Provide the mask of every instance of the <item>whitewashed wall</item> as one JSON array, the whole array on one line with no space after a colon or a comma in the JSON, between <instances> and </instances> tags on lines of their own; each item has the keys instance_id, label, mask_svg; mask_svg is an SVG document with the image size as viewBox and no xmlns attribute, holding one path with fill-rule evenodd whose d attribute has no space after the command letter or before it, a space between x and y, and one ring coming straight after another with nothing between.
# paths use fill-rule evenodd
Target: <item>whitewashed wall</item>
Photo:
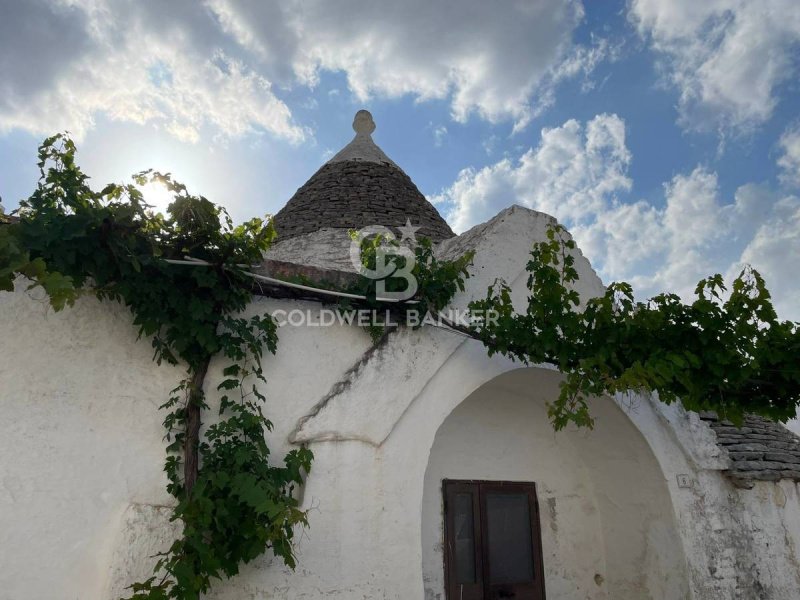
<instances>
[{"instance_id":1,"label":"whitewashed wall","mask_svg":"<svg viewBox=\"0 0 800 600\"><path fill-rule=\"evenodd\" d=\"M548 599L684 598L688 592L686 566L665 481L659 467L644 439L610 399L594 399L595 431L568 431L555 434L547 419L545 402L558 392L559 375L550 371L527 369L507 372L481 387L451 413L437 432L425 479L422 531L423 565L426 599L444 599L441 482L443 478L530 481L537 482L547 595Z\"/></svg>"},{"instance_id":2,"label":"whitewashed wall","mask_svg":"<svg viewBox=\"0 0 800 600\"><path fill-rule=\"evenodd\" d=\"M172 499L165 491L163 414L158 409L184 375L183 368L154 364L149 340L137 340L128 310L116 304L86 299L57 314L35 293L25 293L23 284L16 293L0 293L0 518L0 599L11 600L64 598L70 600L118 597L132 581L149 576L153 561L147 557L167 547L177 529L167 524ZM280 353L267 359L266 373L271 383L266 411L276 426L270 443L278 461L289 448L288 433L344 370L370 346L369 336L355 328L338 328L321 335L312 328L285 328L280 331ZM286 304L258 300L249 311L269 311ZM216 387L222 365L214 363L210 372L208 388ZM308 308L302 303L291 303L291 308Z\"/></svg>"},{"instance_id":3,"label":"whitewashed wall","mask_svg":"<svg viewBox=\"0 0 800 600\"><path fill-rule=\"evenodd\" d=\"M86 300L60 314L48 313L43 304L20 292L0 297L0 600L113 598L130 580L148 572L151 553L170 539L164 485L161 417L156 409L183 374L179 368L154 366L148 341L136 341L128 313L120 307ZM302 496L312 527L298 539L299 567L294 573L265 557L246 567L238 578L219 584L211 597L220 599L277 598L423 598L436 579L435 532L422 518L435 520L435 508L426 489L426 470L457 468L441 459L437 432L449 429L448 417L481 386L516 376L518 366L501 358L489 358L480 344L441 330L400 331L373 350L365 333L349 327L322 328L282 328L278 356L268 362L267 413L277 425L270 441L278 457L294 443L308 443L317 457ZM576 581L595 597L640 600L644 588L653 600L687 596L696 600L742 598L792 599L800 585L796 554L800 543L800 502L795 484L761 484L752 490L735 490L718 471L727 465L707 427L692 416L649 400L617 398L596 408L614 424L593 433L562 438L547 432L539 404L527 408L526 418L540 435L523 443L545 450L572 446L569 465L576 471L542 483L565 513L585 518L593 541L603 539L594 556L577 547L579 533L568 529L564 548L549 537L545 576L555 597ZM549 217L516 207L444 246L444 253L477 248L475 275L455 305L481 295L496 276L514 283L516 300L524 300L524 266L531 241L542 238ZM584 259L579 261L584 297L603 289ZM569 560L604 572L601 586L572 570ZM586 508L558 497L569 490L586 494ZM262 311L301 303L258 301L249 310ZM631 540L632 557L617 553L616 536ZM521 383L510 388L509 404L526 397ZM556 478L549 466L544 472L518 472L519 477ZM676 474L690 474L691 488L678 488ZM215 387L221 364L210 370L208 388ZM628 469L650 476L632 482ZM475 476L489 476L488 463ZM600 518L591 517L588 506L595 506ZM658 490L661 504L649 505ZM675 548L668 556L656 549Z\"/></svg>"},{"instance_id":4,"label":"whitewashed wall","mask_svg":"<svg viewBox=\"0 0 800 600\"><path fill-rule=\"evenodd\" d=\"M102 598L108 564L124 515L131 503L163 504L170 501L164 487L162 429L157 408L181 377L180 369L165 367L155 369L151 360L152 350L146 342L138 342L128 314L120 306L87 300L60 314L51 313L45 303L31 300L25 293L0 293L0 494L0 597L9 600L59 598L69 599Z\"/></svg>"},{"instance_id":5,"label":"whitewashed wall","mask_svg":"<svg viewBox=\"0 0 800 600\"><path fill-rule=\"evenodd\" d=\"M629 399L617 398L619 403L639 429L645 432L668 482L688 563L693 596L697 600L712 600L717 598L762 599L800 598L800 485L790 481L756 483L752 490L736 488L721 472L729 466L727 454L716 445L714 434L694 413L688 413L676 404L668 406L654 400L640 399L630 408ZM678 487L677 474L689 474L690 487Z\"/></svg>"}]
</instances>

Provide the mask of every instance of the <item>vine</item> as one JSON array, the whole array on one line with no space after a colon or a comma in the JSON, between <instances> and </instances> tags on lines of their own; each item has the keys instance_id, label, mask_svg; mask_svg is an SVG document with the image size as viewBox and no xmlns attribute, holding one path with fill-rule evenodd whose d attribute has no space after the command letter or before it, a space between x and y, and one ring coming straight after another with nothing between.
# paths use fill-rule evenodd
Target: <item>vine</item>
<instances>
[{"instance_id":1,"label":"vine","mask_svg":"<svg viewBox=\"0 0 800 600\"><path fill-rule=\"evenodd\" d=\"M76 147L67 136L57 135L45 140L39 150L40 184L12 218L3 215L0 227L0 290L12 291L20 275L45 292L55 311L72 305L81 294L122 302L130 309L140 337L151 337L155 361L185 365L187 375L161 407L165 412L168 490L176 501L172 519L182 521L182 535L156 561L153 577L132 586L132 600L198 599L218 579L235 576L242 565L270 550L293 569L295 526L307 526L307 518L293 493L311 467L312 453L304 447L288 452L281 467L271 465L265 434L273 427L262 411L264 399L257 384L265 382L262 360L265 352L276 353L277 327L269 316L240 316L253 296L248 267L259 262L275 236L270 222L255 218L235 227L225 211L202 196L193 196L168 174L146 171L135 175L133 185L111 184L96 192L75 161ZM748 412L784 421L795 416L800 394L800 334L798 324L778 320L762 277L748 268L734 281L728 297L720 274L700 281L694 302L685 305L675 294L661 294L644 303L635 301L630 284L614 282L603 295L581 304L573 243L561 225L548 229L547 240L534 244L527 266L529 295L525 312L515 312L509 286L498 280L483 299L470 303L472 311L499 316L468 326L451 326L483 342L490 354L499 353L527 364L551 363L566 375L558 397L548 408L554 427L592 426L589 397L631 391L657 393L663 402L679 401L689 410L712 410L737 422ZM429 241L424 240L413 250L418 293L408 303L385 303L376 298L373 281L362 278L349 290L363 297L348 304L386 310L402 317L411 311L440 313L463 286L473 254L451 261L438 261ZM225 359L218 420L201 431L206 373L213 356ZM166 217L148 210L138 186L157 181L174 195ZM366 240L361 257L369 267L382 240ZM386 325L378 319L369 330L382 336ZM402 283L389 279L387 291Z\"/></svg>"},{"instance_id":2,"label":"vine","mask_svg":"<svg viewBox=\"0 0 800 600\"><path fill-rule=\"evenodd\" d=\"M448 306L454 295L465 290L465 279L469 278L469 268L472 264L474 252L470 251L451 261L441 261L436 257L432 241L421 237L411 251L413 255L413 265L410 271L417 284L417 290L411 302L386 303L378 299L376 293L376 280L361 276L344 291L364 296L365 300L357 302L358 306L376 311L366 328L375 343L384 336L389 328L386 322L387 317L394 323L418 323L414 328L420 328L422 321L421 317L427 314L435 315ZM399 246L398 241L385 239L382 234L362 239L360 243L360 253L362 264L369 271L375 271L378 251ZM391 276L398 270L402 271L410 257L394 255L391 260L395 262L395 271L382 279L386 292L405 292L408 283L405 279ZM340 310L347 310L353 307L354 301L344 300L338 303ZM357 232L351 232L351 239L357 239Z\"/></svg>"},{"instance_id":3,"label":"vine","mask_svg":"<svg viewBox=\"0 0 800 600\"><path fill-rule=\"evenodd\" d=\"M4 215L0 224L0 290L13 291L19 275L29 279L28 289L42 288L56 312L74 304L81 294L121 302L129 308L140 336L151 337L155 362L185 365L187 374L160 409L165 409L167 490L176 500L171 519L182 522L182 534L156 561L152 577L131 586L131 600L194 600L210 589L213 580L236 575L240 567L270 549L290 567L295 568L293 542L295 527L309 524L293 492L310 470L313 454L305 447L287 453L281 467L272 466L265 435L273 426L261 410L265 399L256 384L265 382L262 360L265 352L276 353L277 328L270 316L240 317L252 298L253 282L246 269L259 262L276 235L270 222L255 218L235 227L225 210L201 196L194 196L168 174L146 171L134 175L132 185L109 184L97 192L76 163L76 148L70 137L60 134L46 139L38 150L40 179L35 191L10 218ZM436 261L429 241L418 247L415 273L421 283L416 303L424 308L445 306L458 288L462 289L468 258L451 263ZM200 435L203 411L208 411L203 384L214 356L225 358L218 419ZM165 217L148 209L139 187L153 181L165 186L174 196ZM373 292L360 306L379 307ZM372 281L360 281L355 287L366 292Z\"/></svg>"},{"instance_id":4,"label":"vine","mask_svg":"<svg viewBox=\"0 0 800 600\"><path fill-rule=\"evenodd\" d=\"M646 302L635 302L630 284L612 283L603 296L588 300L583 308L576 288L579 278L572 252L576 246L560 225L548 229L546 241L535 243L527 266L529 295L524 313L515 312L509 286L499 281L489 288L485 299L471 303L471 309L497 311L498 320L482 322L467 332L485 343L490 354L499 353L527 364L552 363L565 375L558 398L547 407L555 429L561 429L570 423L592 427L593 421L589 411L588 396L628 392L656 393L665 404L679 400L690 411L712 411L739 424L747 412L784 422L795 417L800 395L800 331L797 323L778 320L763 278L754 268L745 268L732 284L729 296L724 300L726 289L721 274L704 279L697 284L694 301L685 305L676 294L660 294Z\"/></svg>"},{"instance_id":5,"label":"vine","mask_svg":"<svg viewBox=\"0 0 800 600\"><path fill-rule=\"evenodd\" d=\"M111 184L97 192L75 162L76 147L70 138L59 135L46 139L39 151L40 182L32 197L20 203L19 221L0 227L0 288L12 291L17 274L31 279L30 287L42 287L56 311L70 305L82 294L123 302L130 309L140 336L151 336L155 361L186 365L186 377L161 407L166 410L168 491L177 499L172 518L182 521L183 534L157 561L152 578L132 586L132 599L193 599L209 589L213 578L232 577L243 564L270 549L292 568L295 562L292 544L294 525L307 523L292 490L311 467L312 455L308 448L293 450L284 457L282 467L270 466L265 434L272 426L260 408L264 399L255 382L265 381L261 362L264 351L276 352L276 328L270 317L238 317L251 299L251 280L244 275L242 266L258 262L275 235L270 224L256 218L234 228L226 212L201 196L194 196L168 175L151 172L139 173L130 185ZM202 386L212 357L218 354L231 363L224 368L218 419L200 437L201 411L208 408ZM166 217L149 211L137 186L153 181L164 184L174 196ZM171 264L167 261L188 256L212 263L208 269Z\"/></svg>"}]
</instances>

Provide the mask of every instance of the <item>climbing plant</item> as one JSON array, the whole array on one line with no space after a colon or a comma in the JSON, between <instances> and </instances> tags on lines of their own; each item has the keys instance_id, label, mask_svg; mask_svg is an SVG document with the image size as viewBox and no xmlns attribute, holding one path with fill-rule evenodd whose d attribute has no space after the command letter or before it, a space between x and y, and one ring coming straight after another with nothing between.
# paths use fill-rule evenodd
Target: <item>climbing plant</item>
<instances>
[{"instance_id":1,"label":"climbing plant","mask_svg":"<svg viewBox=\"0 0 800 600\"><path fill-rule=\"evenodd\" d=\"M242 316L253 295L249 266L259 262L275 236L269 221L254 219L235 227L225 211L202 196L194 196L168 175L150 171L135 174L133 183L94 190L76 162L75 144L63 134L46 139L39 150L40 184L15 215L0 218L0 290L13 290L21 275L29 280L28 287L43 289L55 311L72 305L81 294L121 302L129 308L140 336L152 339L154 361L184 365L187 374L164 403L167 450L165 469L175 504L172 518L182 523L182 534L155 562L152 577L131 587L132 600L197 599L218 579L234 576L244 564L270 550L294 568L293 536L296 526L308 523L293 493L311 467L312 453L304 447L289 452L278 467L271 463L265 435L272 425L262 411L264 399L257 384L265 382L262 359L277 350L277 328L269 315ZM683 303L676 294L661 294L644 303L635 301L630 284L614 283L600 297L581 302L573 242L560 225L549 228L546 240L534 244L527 266L529 294L524 312L516 312L508 285L499 281L488 289L486 297L469 305L473 311L498 317L451 327L484 343L490 354L500 353L527 364L552 363L565 375L560 394L548 407L555 428L592 425L589 397L631 391L657 394L663 402L679 401L689 410L713 410L737 422L747 412L783 421L795 416L800 394L800 335L797 324L778 320L762 277L754 270L746 268L727 291L719 274L699 282L693 303ZM374 280L360 279L348 289L361 297L348 302L358 307L386 309L396 315L442 311L463 286L473 254L451 261L438 261L430 242L423 240L413 249L417 294L406 303L385 303L375 296ZM203 411L208 412L203 386L213 356L224 361L217 418L200 434ZM166 216L150 211L139 188L150 181L162 184L174 195ZM362 258L369 267L382 240L373 238L362 247ZM373 334L385 331L381 320L370 323ZM387 290L402 289L406 282L387 281Z\"/></svg>"},{"instance_id":2,"label":"climbing plant","mask_svg":"<svg viewBox=\"0 0 800 600\"><path fill-rule=\"evenodd\" d=\"M405 292L409 283L405 278L394 276L397 271L404 272L407 260L414 260L409 272L418 286L410 301L393 303L381 301L377 294L376 280L363 276L358 277L354 283L346 287L345 291L365 297L356 303L348 300L339 301L339 309L350 310L354 305L374 311L366 327L375 342L399 324L413 323L412 327L421 327L424 315L436 315L446 308L456 293L465 291L465 279L469 278L469 268L472 264L474 252L470 251L450 261L437 259L431 240L422 236L409 250L411 254L405 255L390 254L394 267L390 274L383 278L385 292ZM395 240L389 240L381 235L376 235L359 240L361 263L368 271L375 272L378 252L389 248L389 253L401 245ZM358 240L357 232L351 232L351 238Z\"/></svg>"},{"instance_id":3,"label":"climbing plant","mask_svg":"<svg viewBox=\"0 0 800 600\"><path fill-rule=\"evenodd\" d=\"M292 493L311 464L312 453L304 447L287 453L280 467L270 465L265 433L272 427L260 408L264 399L255 383L265 380L261 363L264 351L276 352L276 328L269 316L240 316L251 297L250 281L242 267L258 261L275 235L270 224L256 218L234 228L226 212L201 196L192 196L169 176L151 172L139 173L130 185L111 184L96 192L76 163L74 142L61 134L44 141L39 151L40 183L30 198L20 203L17 221L0 226L0 289L12 290L17 274L31 279L30 287L42 287L56 311L74 303L80 295L91 294L100 299L117 300L129 307L140 336L152 337L155 361L186 365L186 377L162 406L166 413L168 491L177 499L172 518L182 521L183 535L157 560L153 577L132 587L132 599L195 598L209 589L212 579L235 575L241 565L270 549L290 566L295 566L292 545L294 526L307 521ZM201 411L208 408L202 386L212 355L226 359L218 419L200 436ZM153 181L163 184L175 195L166 217L148 210L138 186ZM167 262L189 257L208 264L202 267Z\"/></svg>"},{"instance_id":4,"label":"climbing plant","mask_svg":"<svg viewBox=\"0 0 800 600\"><path fill-rule=\"evenodd\" d=\"M720 416L739 423L746 412L785 422L795 417L800 395L800 337L797 323L778 320L762 276L752 268L745 268L733 282L728 297L721 274L699 281L692 303L683 303L677 294L663 293L645 302L636 302L629 283L612 283L601 297L589 299L583 307L576 287L579 281L573 252L575 245L561 225L552 227L547 231L547 240L534 244L527 267L529 294L524 312L515 312L509 286L501 281L490 287L484 299L471 303L471 309L496 311L497 319L480 322L468 332L485 343L491 353L499 353L528 364L551 363L566 375L558 397L547 408L556 430L573 423L579 426L592 426L588 398L593 395L630 392L653 393L666 404L678 400L690 411L716 411Z\"/></svg>"},{"instance_id":5,"label":"climbing plant","mask_svg":"<svg viewBox=\"0 0 800 600\"><path fill-rule=\"evenodd\" d=\"M265 352L276 353L277 327L269 315L241 316L253 296L249 267L258 263L276 235L270 223L257 218L235 227L226 211L201 196L192 195L168 174L147 171L134 175L131 185L110 184L97 191L76 163L76 147L69 137L62 134L47 138L39 148L40 181L35 191L11 217L3 216L0 226L0 290L12 291L20 275L28 279L27 289L42 288L55 311L73 305L81 295L122 302L131 312L140 337L152 338L155 362L185 365L187 375L164 402L167 454L165 465L169 493L176 499L172 519L182 522L182 534L155 562L153 576L131 586L131 600L195 599L210 589L213 580L237 575L239 567L269 550L294 569L295 559L292 542L296 525L307 526L306 513L301 510L293 492L310 469L313 455L306 447L288 452L281 467L271 465L265 434L273 426L261 410L265 399L257 384L265 381L262 360ZM444 307L458 288L463 289L466 261L438 262L433 256L429 242L416 251L420 260L414 271L421 282L418 295L423 306ZM205 401L204 384L211 360L215 355L226 361L218 388L221 393L216 420L207 426L201 438L201 415L210 408ZM164 186L174 195L166 216L153 212L145 203L140 187L154 181ZM373 298L363 306L377 306ZM366 281L353 286L363 290Z\"/></svg>"}]
</instances>

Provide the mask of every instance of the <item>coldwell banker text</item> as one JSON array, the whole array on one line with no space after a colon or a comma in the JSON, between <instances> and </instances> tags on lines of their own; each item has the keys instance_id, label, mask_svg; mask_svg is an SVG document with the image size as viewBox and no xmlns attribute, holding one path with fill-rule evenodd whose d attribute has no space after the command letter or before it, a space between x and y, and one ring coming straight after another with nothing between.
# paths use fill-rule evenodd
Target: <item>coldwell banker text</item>
<instances>
[{"instance_id":1,"label":"coldwell banker text","mask_svg":"<svg viewBox=\"0 0 800 600\"><path fill-rule=\"evenodd\" d=\"M377 324L388 326L404 325L414 327L425 325L438 326L450 326L454 325L467 327L480 323L495 324L499 316L496 311L475 311L452 309L436 314L413 310L409 310L402 315L393 314L389 309L384 311L364 309L349 310L322 308L317 310L308 309L276 310L270 314L278 326L299 326L322 327L353 325L364 327Z\"/></svg>"}]
</instances>

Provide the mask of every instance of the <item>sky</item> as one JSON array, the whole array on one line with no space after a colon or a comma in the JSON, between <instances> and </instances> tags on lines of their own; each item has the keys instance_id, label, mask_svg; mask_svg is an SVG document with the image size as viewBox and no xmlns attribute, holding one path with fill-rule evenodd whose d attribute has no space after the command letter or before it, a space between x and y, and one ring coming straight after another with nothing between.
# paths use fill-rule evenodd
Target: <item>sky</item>
<instances>
[{"instance_id":1,"label":"sky","mask_svg":"<svg viewBox=\"0 0 800 600\"><path fill-rule=\"evenodd\" d=\"M227 207L236 220L277 212L301 184L353 137L351 121L358 108L370 109L378 126L373 139L406 171L458 233L486 220L515 203L553 215L568 227L604 282L629 280L641 299L669 289L689 298L698 279L716 272L732 278L748 263L764 274L781 317L800 321L800 2L793 0L637 0L624 1L508 0L305 1L211 0L0 0L0 196L7 212L32 193L37 181L36 150L43 137L68 130L78 144L78 161L98 186L149 168L171 173L195 192ZM156 188L145 190L150 201L163 208L164 192Z\"/></svg>"}]
</instances>

